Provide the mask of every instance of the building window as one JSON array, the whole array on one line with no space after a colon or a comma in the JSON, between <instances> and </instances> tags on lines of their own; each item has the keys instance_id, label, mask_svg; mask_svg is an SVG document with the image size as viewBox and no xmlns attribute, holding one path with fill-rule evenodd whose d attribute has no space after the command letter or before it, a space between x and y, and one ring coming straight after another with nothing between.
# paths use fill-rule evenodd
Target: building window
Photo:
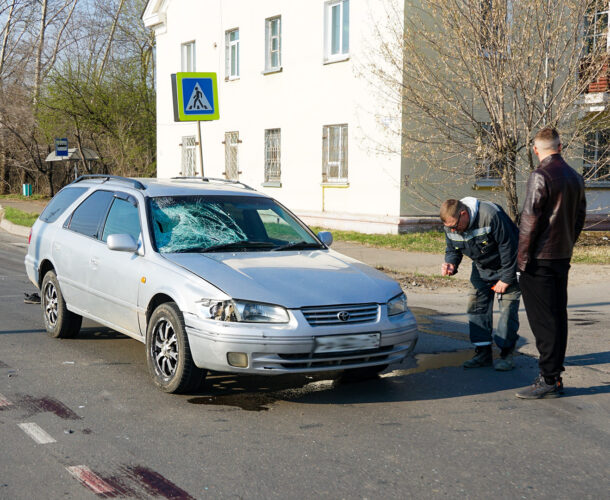
<instances>
[{"instance_id":1,"label":"building window","mask_svg":"<svg viewBox=\"0 0 610 500\"><path fill-rule=\"evenodd\" d=\"M264 177L266 183L276 183L280 182L281 150L281 129L267 129L265 132L265 168Z\"/></svg>"},{"instance_id":2,"label":"building window","mask_svg":"<svg viewBox=\"0 0 610 500\"><path fill-rule=\"evenodd\" d=\"M585 48L587 54L600 54L606 52L608 44L608 20L610 4L607 0L597 0L591 7L586 17L585 35L586 39Z\"/></svg>"},{"instance_id":3,"label":"building window","mask_svg":"<svg viewBox=\"0 0 610 500\"><path fill-rule=\"evenodd\" d=\"M239 33L239 29L235 29L226 32L225 46L226 48L226 79L237 79L240 75L240 54Z\"/></svg>"},{"instance_id":4,"label":"building window","mask_svg":"<svg viewBox=\"0 0 610 500\"><path fill-rule=\"evenodd\" d=\"M323 127L323 153L322 182L335 183L347 183L348 179L348 124L341 124L339 125L328 125Z\"/></svg>"},{"instance_id":5,"label":"building window","mask_svg":"<svg viewBox=\"0 0 610 500\"><path fill-rule=\"evenodd\" d=\"M610 130L601 130L587 134L584 149L584 158L583 177L587 183L595 183L599 182L610 183Z\"/></svg>"},{"instance_id":6,"label":"building window","mask_svg":"<svg viewBox=\"0 0 610 500\"><path fill-rule=\"evenodd\" d=\"M181 176L193 176L197 175L196 168L196 141L195 136L183 136L181 145L182 153L182 161Z\"/></svg>"},{"instance_id":7,"label":"building window","mask_svg":"<svg viewBox=\"0 0 610 500\"><path fill-rule=\"evenodd\" d=\"M491 146L493 130L492 124L488 122L480 122L477 137L476 161L475 168L475 174L476 184L480 186L493 186L501 184L503 169L503 164L502 160L497 158L495 152Z\"/></svg>"},{"instance_id":8,"label":"building window","mask_svg":"<svg viewBox=\"0 0 610 500\"><path fill-rule=\"evenodd\" d=\"M195 42L193 41L191 42L181 44L181 72L196 72L195 57Z\"/></svg>"},{"instance_id":9,"label":"building window","mask_svg":"<svg viewBox=\"0 0 610 500\"><path fill-rule=\"evenodd\" d=\"M224 174L227 179L232 180L238 180L239 176L238 159L238 146L241 141L239 139L239 132L237 131L225 132L225 138L224 142L225 148L225 170Z\"/></svg>"},{"instance_id":10,"label":"building window","mask_svg":"<svg viewBox=\"0 0 610 500\"><path fill-rule=\"evenodd\" d=\"M330 1L325 4L325 57L327 61L340 60L346 59L349 54L349 0L339 0L337 1Z\"/></svg>"},{"instance_id":11,"label":"building window","mask_svg":"<svg viewBox=\"0 0 610 500\"><path fill-rule=\"evenodd\" d=\"M265 24L266 37L265 48L266 52L265 61L265 71L275 71L281 69L281 17L275 17L273 18L266 19Z\"/></svg>"}]
</instances>

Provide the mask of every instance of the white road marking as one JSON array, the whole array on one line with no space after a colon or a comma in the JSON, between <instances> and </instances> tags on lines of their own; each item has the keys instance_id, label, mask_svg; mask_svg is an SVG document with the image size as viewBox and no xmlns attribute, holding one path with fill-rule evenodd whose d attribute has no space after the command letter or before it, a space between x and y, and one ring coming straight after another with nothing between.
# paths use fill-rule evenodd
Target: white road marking
<instances>
[{"instance_id":1,"label":"white road marking","mask_svg":"<svg viewBox=\"0 0 610 500\"><path fill-rule=\"evenodd\" d=\"M57 441L52 437L45 431L35 423L22 423L17 425L36 442L40 444L44 444L53 443Z\"/></svg>"},{"instance_id":2,"label":"white road marking","mask_svg":"<svg viewBox=\"0 0 610 500\"><path fill-rule=\"evenodd\" d=\"M79 480L84 485L94 492L95 494L102 495L113 493L115 492L114 488L107 483L87 467L83 465L73 466L66 467L67 471Z\"/></svg>"},{"instance_id":3,"label":"white road marking","mask_svg":"<svg viewBox=\"0 0 610 500\"><path fill-rule=\"evenodd\" d=\"M12 405L12 403L6 398L1 394L0 395L0 407L4 407Z\"/></svg>"}]
</instances>

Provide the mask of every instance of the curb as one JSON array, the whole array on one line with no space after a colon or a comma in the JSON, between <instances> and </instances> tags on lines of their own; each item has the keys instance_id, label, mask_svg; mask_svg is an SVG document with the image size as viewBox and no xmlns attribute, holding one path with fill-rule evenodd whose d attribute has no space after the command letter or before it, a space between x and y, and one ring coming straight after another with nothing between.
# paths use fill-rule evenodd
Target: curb
<instances>
[{"instance_id":1,"label":"curb","mask_svg":"<svg viewBox=\"0 0 610 500\"><path fill-rule=\"evenodd\" d=\"M17 225L9 221L4 219L4 211L2 205L0 205L0 227L9 233L17 236L21 236L27 238L29 237L30 231L31 228L24 226Z\"/></svg>"}]
</instances>

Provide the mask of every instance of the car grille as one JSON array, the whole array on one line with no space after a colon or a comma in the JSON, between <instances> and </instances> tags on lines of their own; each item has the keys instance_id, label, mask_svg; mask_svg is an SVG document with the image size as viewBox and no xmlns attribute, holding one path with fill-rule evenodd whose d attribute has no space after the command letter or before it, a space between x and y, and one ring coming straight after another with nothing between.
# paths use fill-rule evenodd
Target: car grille
<instances>
[{"instance_id":1,"label":"car grille","mask_svg":"<svg viewBox=\"0 0 610 500\"><path fill-rule=\"evenodd\" d=\"M362 323L371 322L377 320L379 306L376 304L353 304L351 305L321 307L312 307L302 308L301 310L306 319L311 326L321 326Z\"/></svg>"},{"instance_id":2,"label":"car grille","mask_svg":"<svg viewBox=\"0 0 610 500\"><path fill-rule=\"evenodd\" d=\"M361 363L385 361L395 352L394 346L384 346L379 348L360 351L353 351L345 353L326 353L322 354L308 353L278 354L279 358L288 362L280 364L282 367L291 369L310 368L338 368L343 366Z\"/></svg>"}]
</instances>

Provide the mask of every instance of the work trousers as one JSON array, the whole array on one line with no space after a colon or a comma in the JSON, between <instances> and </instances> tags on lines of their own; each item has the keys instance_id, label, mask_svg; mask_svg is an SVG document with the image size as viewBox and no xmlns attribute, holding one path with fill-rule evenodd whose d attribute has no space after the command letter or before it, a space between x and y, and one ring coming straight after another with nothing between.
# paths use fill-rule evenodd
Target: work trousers
<instances>
[{"instance_id":1,"label":"work trousers","mask_svg":"<svg viewBox=\"0 0 610 500\"><path fill-rule=\"evenodd\" d=\"M476 346L492 345L493 321L493 306L494 296L497 297L500 313L497 328L493 340L499 348L513 349L518 339L519 319L518 315L519 303L521 294L519 286L516 282L510 285L504 294L495 294L491 287L496 284L497 280L490 281L482 279L476 267L473 263L470 281L472 286L470 291L467 311L469 323L470 340Z\"/></svg>"},{"instance_id":2,"label":"work trousers","mask_svg":"<svg viewBox=\"0 0 610 500\"><path fill-rule=\"evenodd\" d=\"M564 368L564 363L567 345L568 328L567 313L567 294L568 274L570 267L570 259L545 260L535 259L527 266L525 271L521 273L520 282L525 307L528 320L536 341L536 345L540 355L539 360L539 366L541 375L548 379L559 377Z\"/></svg>"}]
</instances>

